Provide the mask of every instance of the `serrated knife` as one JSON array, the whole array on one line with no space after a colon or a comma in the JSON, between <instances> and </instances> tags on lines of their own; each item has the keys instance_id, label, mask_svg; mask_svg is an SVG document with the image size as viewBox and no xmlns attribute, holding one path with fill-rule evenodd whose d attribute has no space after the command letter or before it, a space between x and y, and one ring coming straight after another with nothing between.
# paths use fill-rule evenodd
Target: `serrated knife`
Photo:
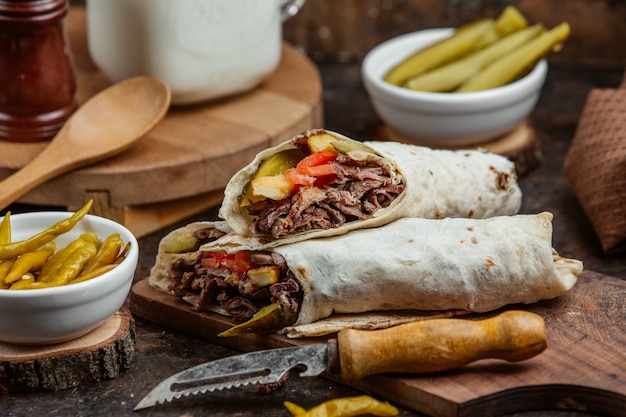
<instances>
[{"instance_id":1,"label":"serrated knife","mask_svg":"<svg viewBox=\"0 0 626 417\"><path fill-rule=\"evenodd\" d=\"M435 319L409 323L382 330L371 331L348 329L340 331L336 338L323 343L258 351L237 355L195 366L165 379L137 404L134 411L185 396L251 384L276 384L281 382L293 368L303 368L300 376L317 376L326 371L340 375L345 380L353 380L380 373L427 373L453 369L481 359L499 359L511 362L526 360L544 351L548 347L543 318L536 314L521 310L504 312L491 318L476 320L453 318Z\"/></svg>"}]
</instances>

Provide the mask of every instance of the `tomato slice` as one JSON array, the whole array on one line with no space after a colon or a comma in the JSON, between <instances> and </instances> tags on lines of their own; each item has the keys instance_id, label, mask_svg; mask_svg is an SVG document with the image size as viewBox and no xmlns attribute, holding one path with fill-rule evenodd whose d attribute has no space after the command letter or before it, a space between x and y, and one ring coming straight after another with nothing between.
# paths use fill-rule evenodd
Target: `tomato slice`
<instances>
[{"instance_id":1,"label":"tomato slice","mask_svg":"<svg viewBox=\"0 0 626 417\"><path fill-rule=\"evenodd\" d=\"M336 165L329 163L324 164L304 167L302 170L305 174L316 177L319 177L331 175L337 175L337 170Z\"/></svg>"},{"instance_id":2,"label":"tomato slice","mask_svg":"<svg viewBox=\"0 0 626 417\"><path fill-rule=\"evenodd\" d=\"M214 268L219 267L224 268L239 274L242 274L251 269L258 268L259 265L252 263L248 260L248 251L243 250L234 254L227 254L223 252L207 252L205 257L201 259L202 267L209 268Z\"/></svg>"},{"instance_id":3,"label":"tomato slice","mask_svg":"<svg viewBox=\"0 0 626 417\"><path fill-rule=\"evenodd\" d=\"M210 257L205 257L201 259L201 263L203 268L217 268L219 265L219 260L212 256L208 256Z\"/></svg>"},{"instance_id":4,"label":"tomato slice","mask_svg":"<svg viewBox=\"0 0 626 417\"><path fill-rule=\"evenodd\" d=\"M286 179L293 184L299 186L311 186L315 184L316 178L301 172L297 169L291 169L287 170L284 174Z\"/></svg>"},{"instance_id":5,"label":"tomato slice","mask_svg":"<svg viewBox=\"0 0 626 417\"><path fill-rule=\"evenodd\" d=\"M240 274L242 274L253 268L258 267L258 265L253 264L249 261L248 256L248 251L241 251L234 254L233 259L233 268L232 270Z\"/></svg>"},{"instance_id":6,"label":"tomato slice","mask_svg":"<svg viewBox=\"0 0 626 417\"><path fill-rule=\"evenodd\" d=\"M324 164L333 161L337 158L337 153L329 150L324 150L313 153L304 158L296 165L296 169L302 172L308 167L312 167Z\"/></svg>"},{"instance_id":7,"label":"tomato slice","mask_svg":"<svg viewBox=\"0 0 626 417\"><path fill-rule=\"evenodd\" d=\"M316 187L321 189L326 187L326 185L330 184L335 181L336 177L336 175L328 175L317 178L315 184Z\"/></svg>"}]
</instances>

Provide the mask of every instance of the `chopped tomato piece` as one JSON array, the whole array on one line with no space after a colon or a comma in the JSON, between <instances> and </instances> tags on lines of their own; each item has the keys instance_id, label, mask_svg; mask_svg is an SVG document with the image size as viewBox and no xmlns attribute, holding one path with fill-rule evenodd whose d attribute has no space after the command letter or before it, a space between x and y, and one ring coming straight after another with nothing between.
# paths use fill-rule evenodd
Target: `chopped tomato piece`
<instances>
[{"instance_id":1,"label":"chopped tomato piece","mask_svg":"<svg viewBox=\"0 0 626 417\"><path fill-rule=\"evenodd\" d=\"M302 170L305 174L316 177L319 177L331 175L336 175L337 169L335 165L330 163L322 164L321 165L311 166L304 167Z\"/></svg>"},{"instance_id":2,"label":"chopped tomato piece","mask_svg":"<svg viewBox=\"0 0 626 417\"><path fill-rule=\"evenodd\" d=\"M233 254L227 254L223 252L207 252L207 256L201 260L202 266L206 268L210 268L221 267L240 274L247 272L248 270L258 268L259 265L249 262L248 255L249 252L244 250Z\"/></svg>"},{"instance_id":3,"label":"chopped tomato piece","mask_svg":"<svg viewBox=\"0 0 626 417\"><path fill-rule=\"evenodd\" d=\"M324 150L313 153L304 158L296 165L296 169L303 172L306 167L312 167L324 164L333 161L337 158L337 153L329 150Z\"/></svg>"},{"instance_id":4,"label":"chopped tomato piece","mask_svg":"<svg viewBox=\"0 0 626 417\"><path fill-rule=\"evenodd\" d=\"M297 169L291 169L287 170L284 174L285 178L293 184L303 186L310 186L314 184L316 179L315 177L306 174L301 172Z\"/></svg>"},{"instance_id":5,"label":"chopped tomato piece","mask_svg":"<svg viewBox=\"0 0 626 417\"><path fill-rule=\"evenodd\" d=\"M217 268L219 265L219 260L212 256L208 256L210 257L205 257L201 259L201 263L203 268Z\"/></svg>"},{"instance_id":6,"label":"chopped tomato piece","mask_svg":"<svg viewBox=\"0 0 626 417\"><path fill-rule=\"evenodd\" d=\"M250 262L248 258L248 251L241 251L234 254L233 261L233 271L241 274L246 272L251 269L259 266Z\"/></svg>"},{"instance_id":7,"label":"chopped tomato piece","mask_svg":"<svg viewBox=\"0 0 626 417\"><path fill-rule=\"evenodd\" d=\"M326 185L330 184L335 181L336 177L336 175L325 175L327 176L322 176L316 179L315 186L320 189L325 187Z\"/></svg>"},{"instance_id":8,"label":"chopped tomato piece","mask_svg":"<svg viewBox=\"0 0 626 417\"><path fill-rule=\"evenodd\" d=\"M336 165L330 162L337 160L337 151L327 149L318 151L301 159L294 168L290 168L284 171L281 175L256 177L250 182L250 188L254 196L269 198L276 201L285 198L294 193L302 186L323 186L331 182L336 178L337 170Z\"/></svg>"}]
</instances>

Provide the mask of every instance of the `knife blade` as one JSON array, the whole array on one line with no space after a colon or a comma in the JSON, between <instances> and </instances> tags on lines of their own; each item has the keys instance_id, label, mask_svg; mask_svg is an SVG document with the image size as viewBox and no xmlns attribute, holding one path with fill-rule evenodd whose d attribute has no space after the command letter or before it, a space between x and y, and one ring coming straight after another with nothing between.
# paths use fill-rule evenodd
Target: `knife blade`
<instances>
[{"instance_id":1,"label":"knife blade","mask_svg":"<svg viewBox=\"0 0 626 417\"><path fill-rule=\"evenodd\" d=\"M548 347L543 317L530 312L511 310L486 319L476 320L453 318L434 319L409 323L382 330L363 330L347 329L339 332L336 339L331 339L326 343L315 343L301 346L264 350L241 354L198 365L171 376L160 383L138 403L134 410L139 410L187 396L252 384L269 384L278 383L294 368L303 367L300 377L317 376L327 371L349 381L380 373L429 373L457 368L481 359L499 359L511 362L518 362L536 356Z\"/></svg>"}]
</instances>

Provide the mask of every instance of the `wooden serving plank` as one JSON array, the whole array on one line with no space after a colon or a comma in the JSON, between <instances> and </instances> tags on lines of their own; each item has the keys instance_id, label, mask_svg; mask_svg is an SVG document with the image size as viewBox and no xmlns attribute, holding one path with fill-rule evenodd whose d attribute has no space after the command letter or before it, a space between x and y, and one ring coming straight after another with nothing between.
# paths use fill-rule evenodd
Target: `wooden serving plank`
<instances>
[{"instance_id":1,"label":"wooden serving plank","mask_svg":"<svg viewBox=\"0 0 626 417\"><path fill-rule=\"evenodd\" d=\"M327 376L365 392L429 415L438 417L485 416L545 409L577 410L610 416L622 416L626 405L626 348L626 281L590 271L584 271L574 288L556 299L542 302L532 305L512 306L508 309L522 309L537 313L545 319L548 338L548 349L540 355L520 363L511 363L495 360L482 360L453 371L415 376L385 374L368 377L358 382L347 382L333 376ZM217 334L233 325L228 318L215 314L193 312L186 303L152 288L144 278L131 289L130 310L137 316L243 351L291 346L322 341L326 338L290 339L277 335L249 335L233 338L217 338ZM485 318L499 312L472 316L470 318Z\"/></svg>"},{"instance_id":2,"label":"wooden serving plank","mask_svg":"<svg viewBox=\"0 0 626 417\"><path fill-rule=\"evenodd\" d=\"M452 146L436 145L409 138L385 124L381 125L377 131L383 140L390 140L422 146L426 146L436 149L448 149L452 150L467 149L482 149L505 156L514 162L518 176L523 176L541 163L542 159L541 145L529 120L524 120L516 126L509 132L483 143L472 145Z\"/></svg>"},{"instance_id":3,"label":"wooden serving plank","mask_svg":"<svg viewBox=\"0 0 626 417\"><path fill-rule=\"evenodd\" d=\"M135 354L135 335L134 320L129 310L123 307L101 325L84 336L67 342L42 346L23 346L0 343L0 393L25 392L66 389L93 382L112 379L129 369Z\"/></svg>"},{"instance_id":4,"label":"wooden serving plank","mask_svg":"<svg viewBox=\"0 0 626 417\"><path fill-rule=\"evenodd\" d=\"M100 211L91 213L105 216L126 224L136 235L141 236L186 217L193 208L195 213L217 204L211 195L220 192L234 173L250 161L259 151L279 143L307 129L321 127L323 122L321 78L317 67L304 55L285 42L279 67L258 87L247 93L198 105L172 107L164 118L155 128L122 154L56 178L36 188L20 198L19 202L44 206L78 207L94 195L98 195ZM76 6L71 8L65 20L65 26L74 61L77 83L77 101L81 104L110 84L91 60L87 49L85 8ZM0 141L0 180L29 163L48 143L20 143ZM183 199L187 211L180 213L168 203ZM134 221L141 217L142 223L136 227Z\"/></svg>"}]
</instances>

